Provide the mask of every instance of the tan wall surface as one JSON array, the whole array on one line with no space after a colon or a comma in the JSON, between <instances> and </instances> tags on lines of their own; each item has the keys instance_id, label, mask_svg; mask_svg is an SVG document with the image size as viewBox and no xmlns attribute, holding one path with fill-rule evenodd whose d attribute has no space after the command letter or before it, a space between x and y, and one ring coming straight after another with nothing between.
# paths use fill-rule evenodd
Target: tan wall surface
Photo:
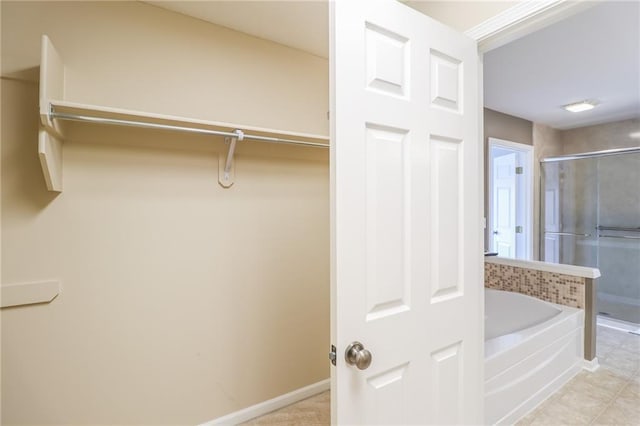
<instances>
[{"instance_id":1,"label":"tan wall surface","mask_svg":"<svg viewBox=\"0 0 640 426\"><path fill-rule=\"evenodd\" d=\"M40 34L49 35L66 65L65 98L72 101L204 119L303 132L328 135L328 60L309 54L139 2L3 2L2 32L9 36L2 38L3 76L39 66Z\"/></svg>"},{"instance_id":2,"label":"tan wall surface","mask_svg":"<svg viewBox=\"0 0 640 426\"><path fill-rule=\"evenodd\" d=\"M639 118L567 130L561 132L561 140L562 154L573 154L619 148L627 148L640 146L640 139L638 135L640 132L640 118ZM637 135L634 137L630 136L633 134Z\"/></svg>"},{"instance_id":3,"label":"tan wall surface","mask_svg":"<svg viewBox=\"0 0 640 426\"><path fill-rule=\"evenodd\" d=\"M64 191L60 195L46 191L37 155L38 85L2 78L2 284L54 279L62 281L63 292L50 304L2 309L2 424L197 424L327 378L329 373L326 357L329 329L329 269L328 152L314 149L243 143L237 154L235 185L226 191L217 184L217 158L224 145L217 139L135 129L82 125L69 126L64 147ZM326 131L327 87L326 60L139 3L2 3L2 47L3 63L16 73L37 65L40 33L48 33L68 65L67 94L71 100L314 133Z\"/></svg>"},{"instance_id":4,"label":"tan wall surface","mask_svg":"<svg viewBox=\"0 0 640 426\"><path fill-rule=\"evenodd\" d=\"M528 145L533 145L532 130L533 122L517 117L505 114L486 108L484 108L484 119L485 149L488 145L487 137L492 137Z\"/></svg>"}]
</instances>

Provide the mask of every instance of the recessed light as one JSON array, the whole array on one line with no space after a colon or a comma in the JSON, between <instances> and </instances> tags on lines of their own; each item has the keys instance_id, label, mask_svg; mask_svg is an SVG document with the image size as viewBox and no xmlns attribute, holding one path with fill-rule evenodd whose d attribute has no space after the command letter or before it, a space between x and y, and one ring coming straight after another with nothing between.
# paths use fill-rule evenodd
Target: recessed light
<instances>
[{"instance_id":1,"label":"recessed light","mask_svg":"<svg viewBox=\"0 0 640 426\"><path fill-rule=\"evenodd\" d=\"M597 101L591 100L587 100L583 101L566 105L563 106L564 109L571 112L580 112L590 110L592 109L598 104Z\"/></svg>"}]
</instances>

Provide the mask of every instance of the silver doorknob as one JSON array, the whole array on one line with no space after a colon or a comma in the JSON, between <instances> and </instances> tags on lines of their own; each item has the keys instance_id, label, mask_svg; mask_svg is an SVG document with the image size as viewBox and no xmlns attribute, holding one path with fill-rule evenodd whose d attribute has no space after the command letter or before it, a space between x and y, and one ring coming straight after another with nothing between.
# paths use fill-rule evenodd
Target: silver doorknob
<instances>
[{"instance_id":1,"label":"silver doorknob","mask_svg":"<svg viewBox=\"0 0 640 426\"><path fill-rule=\"evenodd\" d=\"M369 367L371 363L372 359L371 353L367 350L364 347L361 343L356 341L352 343L346 348L345 355L345 359L348 365L355 365L358 369L363 370Z\"/></svg>"},{"instance_id":2,"label":"silver doorknob","mask_svg":"<svg viewBox=\"0 0 640 426\"><path fill-rule=\"evenodd\" d=\"M492 234L498 235L499 233L500 232L496 230L492 232L494 233Z\"/></svg>"}]
</instances>

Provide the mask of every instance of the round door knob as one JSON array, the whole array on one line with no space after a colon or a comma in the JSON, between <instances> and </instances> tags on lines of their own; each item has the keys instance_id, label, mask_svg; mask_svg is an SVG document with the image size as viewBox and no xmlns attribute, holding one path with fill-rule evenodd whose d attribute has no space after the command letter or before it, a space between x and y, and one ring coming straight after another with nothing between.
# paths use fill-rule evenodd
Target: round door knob
<instances>
[{"instance_id":1,"label":"round door knob","mask_svg":"<svg viewBox=\"0 0 640 426\"><path fill-rule=\"evenodd\" d=\"M359 342L352 342L346 349L345 354L345 358L346 362L350 365L355 365L358 369L363 370L369 367L371 363L372 359L371 353L367 350L363 348L365 347Z\"/></svg>"}]
</instances>

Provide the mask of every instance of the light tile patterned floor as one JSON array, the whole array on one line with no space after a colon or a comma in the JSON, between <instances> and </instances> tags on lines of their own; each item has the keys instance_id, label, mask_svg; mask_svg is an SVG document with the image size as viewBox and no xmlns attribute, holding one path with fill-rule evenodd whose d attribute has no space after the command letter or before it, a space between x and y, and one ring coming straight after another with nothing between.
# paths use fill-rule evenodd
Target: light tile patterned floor
<instances>
[{"instance_id":1,"label":"light tile patterned floor","mask_svg":"<svg viewBox=\"0 0 640 426\"><path fill-rule=\"evenodd\" d=\"M308 425L313 426L328 425L331 423L330 414L330 392L327 391L289 406L252 420L242 425L259 426L296 425Z\"/></svg>"},{"instance_id":2,"label":"light tile patterned floor","mask_svg":"<svg viewBox=\"0 0 640 426\"><path fill-rule=\"evenodd\" d=\"M640 425L640 336L625 332L598 326L597 354L601 367L594 373L582 371L554 395L518 423L519 426L550 425Z\"/></svg>"},{"instance_id":3,"label":"light tile patterned floor","mask_svg":"<svg viewBox=\"0 0 640 426\"><path fill-rule=\"evenodd\" d=\"M640 336L599 326L597 331L598 335L597 353L601 366L594 374L583 370L555 394L535 410L520 421L518 426L552 425L640 425ZM244 425L312 425L330 425L330 395L328 391L248 422Z\"/></svg>"}]
</instances>

